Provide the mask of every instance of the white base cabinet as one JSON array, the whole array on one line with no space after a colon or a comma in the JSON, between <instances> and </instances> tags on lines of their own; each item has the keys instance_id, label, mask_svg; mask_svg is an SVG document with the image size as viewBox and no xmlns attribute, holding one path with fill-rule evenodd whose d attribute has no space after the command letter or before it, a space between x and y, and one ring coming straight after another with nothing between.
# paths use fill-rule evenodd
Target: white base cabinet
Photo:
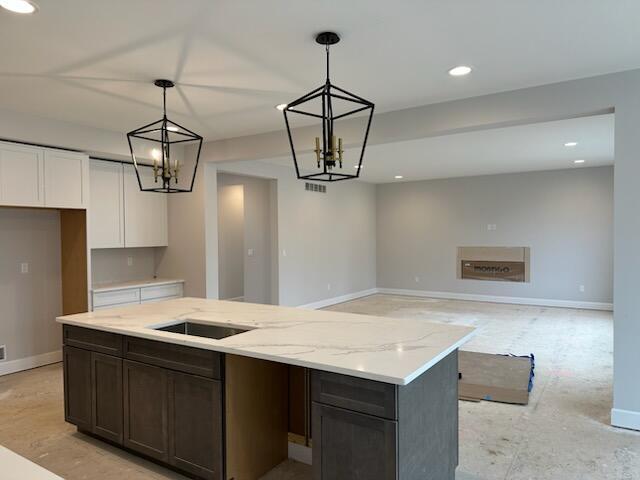
<instances>
[{"instance_id":1,"label":"white base cabinet","mask_svg":"<svg viewBox=\"0 0 640 480\"><path fill-rule=\"evenodd\" d=\"M152 283L146 284L142 284L129 287L113 287L106 289L97 289L92 292L92 301L93 311L98 310L145 303L149 303L177 298L183 297L183 281L166 281L156 284Z\"/></svg>"}]
</instances>

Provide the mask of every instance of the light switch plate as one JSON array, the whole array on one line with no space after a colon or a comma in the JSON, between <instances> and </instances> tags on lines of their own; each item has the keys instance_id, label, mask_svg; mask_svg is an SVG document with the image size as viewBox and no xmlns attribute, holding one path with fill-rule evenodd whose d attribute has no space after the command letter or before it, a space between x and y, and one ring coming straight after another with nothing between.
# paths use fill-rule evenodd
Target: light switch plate
<instances>
[{"instance_id":1,"label":"light switch plate","mask_svg":"<svg viewBox=\"0 0 640 480\"><path fill-rule=\"evenodd\" d=\"M20 266L22 275L23 274L25 274L29 273L29 263L25 262L22 262Z\"/></svg>"}]
</instances>

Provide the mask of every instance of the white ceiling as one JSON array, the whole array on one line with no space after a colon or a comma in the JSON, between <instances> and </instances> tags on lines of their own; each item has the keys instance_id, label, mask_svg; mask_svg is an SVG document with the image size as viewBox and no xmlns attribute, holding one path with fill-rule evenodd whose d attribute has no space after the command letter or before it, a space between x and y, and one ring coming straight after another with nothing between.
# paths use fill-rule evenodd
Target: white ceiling
<instances>
[{"instance_id":1,"label":"white ceiling","mask_svg":"<svg viewBox=\"0 0 640 480\"><path fill-rule=\"evenodd\" d=\"M402 142L368 146L360 179L373 183L384 183L504 173L590 167L614 164L614 115L610 114L463 133ZM293 167L291 157L267 160L268 162ZM576 147L564 147L566 142L579 142ZM303 163L312 157L308 154L302 156ZM575 165L574 160L586 160L583 164ZM344 157L350 157L351 151L347 151ZM403 179L395 179L395 175L402 175Z\"/></svg>"},{"instance_id":2,"label":"white ceiling","mask_svg":"<svg viewBox=\"0 0 640 480\"><path fill-rule=\"evenodd\" d=\"M160 116L160 91L150 84L156 78L166 77L180 83L169 95L169 108L175 120L203 134L208 140L282 129L282 116L272 106L288 101L321 84L323 77L323 50L312 40L315 32L334 28L344 39L333 51L332 75L335 83L376 102L378 112L640 67L640 3L636 0L548 0L526 1L502 0L407 0L392 2L385 0L191 0L187 1L165 0L36 0L41 10L34 16L18 16L0 9L0 108L29 113L125 133ZM476 70L466 78L450 78L445 71L456 64L469 64Z\"/></svg>"}]
</instances>

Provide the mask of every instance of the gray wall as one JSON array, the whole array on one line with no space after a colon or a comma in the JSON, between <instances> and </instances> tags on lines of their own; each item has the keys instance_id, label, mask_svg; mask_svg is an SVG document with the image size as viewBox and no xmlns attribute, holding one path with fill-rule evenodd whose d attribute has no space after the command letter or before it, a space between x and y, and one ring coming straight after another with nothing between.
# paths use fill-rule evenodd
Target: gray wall
<instances>
[{"instance_id":1,"label":"gray wall","mask_svg":"<svg viewBox=\"0 0 640 480\"><path fill-rule=\"evenodd\" d=\"M378 287L516 297L611 303L613 283L613 166L552 171L472 177L379 185L377 193L377 258ZM456 279L456 250L457 246L531 246L531 283L488 282ZM488 231L487 224L496 224L496 230ZM580 292L579 285L584 285L586 291Z\"/></svg>"},{"instance_id":2,"label":"gray wall","mask_svg":"<svg viewBox=\"0 0 640 480\"><path fill-rule=\"evenodd\" d=\"M218 169L226 173L257 176L277 181L277 221L279 304L284 305L303 305L376 287L375 248L375 186L359 182L339 182L328 185L326 194L305 191L303 182L296 178L293 169L256 161L218 164Z\"/></svg>"},{"instance_id":3,"label":"gray wall","mask_svg":"<svg viewBox=\"0 0 640 480\"><path fill-rule=\"evenodd\" d=\"M230 186L241 186L243 191L241 212L238 218L230 218L234 213L225 209L239 210L233 199L224 206L219 204L218 212L219 242L219 262L220 298L230 298L243 295L245 301L255 303L271 303L276 293L272 289L277 290L278 284L272 285L272 258L278 256L277 245L272 245L272 229L277 229L275 214L272 210L272 184L277 181L252 176L218 173L218 189ZM225 297L224 290L230 285L222 280L236 281L239 277L242 281L242 294ZM237 246L240 248L240 259L237 258ZM219 201L224 199L219 189ZM237 272L238 268L242 269L242 275ZM247 255L251 248L253 255ZM237 245L230 245L230 241ZM232 238L226 238L228 234Z\"/></svg>"},{"instance_id":4,"label":"gray wall","mask_svg":"<svg viewBox=\"0 0 640 480\"><path fill-rule=\"evenodd\" d=\"M245 232L244 186L240 184L224 184L224 176L218 175L218 214L219 276L219 299L233 299L244 296Z\"/></svg>"},{"instance_id":5,"label":"gray wall","mask_svg":"<svg viewBox=\"0 0 640 480\"><path fill-rule=\"evenodd\" d=\"M157 261L158 256L162 253L164 247L151 247L149 248L135 248L93 249L91 252L91 273L93 286L109 283L151 279L156 275ZM132 258L133 265L128 266L128 257Z\"/></svg>"},{"instance_id":6,"label":"gray wall","mask_svg":"<svg viewBox=\"0 0 640 480\"><path fill-rule=\"evenodd\" d=\"M43 354L60 350L61 338L60 326L54 322L55 317L62 314L60 232L59 211L0 208L0 296L0 302L2 313L0 320L0 344L6 345L7 361ZM23 262L29 263L29 273L21 274L21 266Z\"/></svg>"},{"instance_id":7,"label":"gray wall","mask_svg":"<svg viewBox=\"0 0 640 480\"><path fill-rule=\"evenodd\" d=\"M207 298L208 283L212 283L215 294L208 297L217 297L217 266L214 275L207 266L208 253L207 248L207 227L206 223L207 199L207 166L200 166L193 192L189 193L169 194L168 199L169 245L159 254L157 273L159 277L180 278L185 281L184 288L184 296ZM217 230L214 247L217 265ZM208 275L216 279L212 282L207 282ZM214 198L212 208L216 209L217 202ZM214 185L213 192L217 190Z\"/></svg>"},{"instance_id":8,"label":"gray wall","mask_svg":"<svg viewBox=\"0 0 640 480\"><path fill-rule=\"evenodd\" d=\"M640 256L637 252L640 241L640 216L637 209L640 204L640 190L637 185L640 174L640 70L624 72L494 94L379 114L374 117L370 143L384 143L466 131L575 117L615 111L614 236L614 407L612 411L612 423L640 430L640 384L637 380L637 367L640 363L640 297L638 293L637 273L640 269ZM281 131L266 134L207 143L204 154L211 161L241 160L281 156L287 149L286 138ZM315 134L308 128L305 132L309 139ZM343 125L345 138L349 136L348 126Z\"/></svg>"}]
</instances>

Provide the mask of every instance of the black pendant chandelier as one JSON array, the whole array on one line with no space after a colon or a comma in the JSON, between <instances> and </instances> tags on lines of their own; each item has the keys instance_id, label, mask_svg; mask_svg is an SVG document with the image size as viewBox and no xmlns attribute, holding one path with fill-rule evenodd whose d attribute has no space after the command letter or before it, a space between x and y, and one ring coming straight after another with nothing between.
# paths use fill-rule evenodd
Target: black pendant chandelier
<instances>
[{"instance_id":1,"label":"black pendant chandelier","mask_svg":"<svg viewBox=\"0 0 640 480\"><path fill-rule=\"evenodd\" d=\"M335 32L324 32L317 35L316 42L326 47L326 80L323 85L288 104L283 111L297 176L300 179L330 182L358 178L362 169L362 163L374 110L373 103L332 84L329 77L330 46L339 42L340 38ZM309 126L303 120L308 117L317 118L322 122L315 140L299 131L309 132L307 128L300 130L293 124L294 120L301 120L300 127ZM351 138L343 139L339 130L345 131ZM344 150L347 145L351 150L347 156ZM308 151L311 147L313 154L300 153ZM300 152L296 153L296 147L301 148ZM348 123L341 122L348 118ZM303 138L295 138L298 134Z\"/></svg>"},{"instance_id":2,"label":"black pendant chandelier","mask_svg":"<svg viewBox=\"0 0 640 480\"><path fill-rule=\"evenodd\" d=\"M127 134L128 142L140 189L144 191L165 193L192 192L200 155L203 137L168 119L166 112L166 90L174 86L173 81L160 79L153 83L163 90L163 118L132 131Z\"/></svg>"}]
</instances>

